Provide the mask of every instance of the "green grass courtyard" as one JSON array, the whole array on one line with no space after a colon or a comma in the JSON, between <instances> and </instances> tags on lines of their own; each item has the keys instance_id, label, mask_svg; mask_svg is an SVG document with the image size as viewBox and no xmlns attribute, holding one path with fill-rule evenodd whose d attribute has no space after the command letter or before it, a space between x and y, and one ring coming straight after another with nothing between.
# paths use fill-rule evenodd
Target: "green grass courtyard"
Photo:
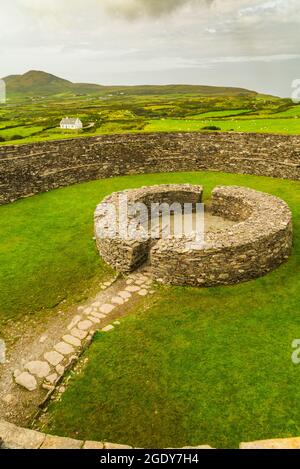
<instances>
[{"instance_id":1,"label":"green grass courtyard","mask_svg":"<svg viewBox=\"0 0 300 469\"><path fill-rule=\"evenodd\" d=\"M87 362L82 372L72 378L60 401L51 405L42 429L55 434L85 439L115 441L141 447L173 447L187 445L209 444L216 447L237 447L240 441L295 436L300 433L300 390L298 384L300 368L291 362L292 341L300 336L300 182L261 177L208 172L142 175L95 181L57 190L0 207L0 229L2 242L0 248L0 321L4 330L7 319L21 320L24 314L36 314L41 310L50 310L64 300L69 304L81 301L89 288L113 273L99 257L93 239L93 212L98 202L106 195L116 190L160 183L191 183L204 185L206 198L216 184L243 185L274 194L284 199L293 211L294 231L294 250L289 262L265 277L240 285L207 289L157 287L154 295L121 321L121 325L106 336L100 332L84 356Z\"/></svg>"}]
</instances>

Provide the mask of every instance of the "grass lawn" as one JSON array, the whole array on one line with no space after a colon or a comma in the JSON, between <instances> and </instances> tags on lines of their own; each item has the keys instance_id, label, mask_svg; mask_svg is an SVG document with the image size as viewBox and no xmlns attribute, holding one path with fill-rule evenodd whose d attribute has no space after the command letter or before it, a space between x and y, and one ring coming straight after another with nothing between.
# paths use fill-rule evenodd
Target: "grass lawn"
<instances>
[{"instance_id":1,"label":"grass lawn","mask_svg":"<svg viewBox=\"0 0 300 469\"><path fill-rule=\"evenodd\" d=\"M299 385L300 367L291 363L292 341L300 336L300 183L261 177L215 173L178 173L171 174L135 176L88 183L42 195L4 208L8 213L18 209L24 226L26 222L26 208L41 204L64 218L67 213L74 223L74 232L83 236L82 245L90 245L90 256L82 267L76 263L79 274L86 271L87 261L101 265L91 244L92 222L91 216L96 202L108 191L149 184L186 182L203 184L207 195L216 184L240 184L281 196L290 206L293 212L295 233L293 254L289 261L266 277L235 286L204 289L158 287L156 295L123 320L120 326L107 335L99 333L85 356L88 360L83 371L71 378L69 385L59 402L52 403L42 427L51 433L85 439L105 440L145 447L173 447L187 445L210 444L217 447L237 447L240 441L268 438L296 436L300 434L300 390ZM52 249L53 262L57 262L57 249ZM67 201L73 201L69 211L64 208ZM85 255L77 250L75 254L83 259ZM74 213L79 215L73 220Z\"/></svg>"},{"instance_id":2,"label":"grass lawn","mask_svg":"<svg viewBox=\"0 0 300 469\"><path fill-rule=\"evenodd\" d=\"M207 118L202 120L188 119L176 119L154 120L148 122L144 129L147 132L164 132L168 131L173 132L180 132L189 131L187 132L201 131L204 127L211 126L216 126L222 131L250 132L263 133L296 134L294 135L300 134L300 122L298 119L286 118L264 118L252 117L243 118L241 117L238 119L234 117L221 120L215 118L211 119Z\"/></svg>"}]
</instances>

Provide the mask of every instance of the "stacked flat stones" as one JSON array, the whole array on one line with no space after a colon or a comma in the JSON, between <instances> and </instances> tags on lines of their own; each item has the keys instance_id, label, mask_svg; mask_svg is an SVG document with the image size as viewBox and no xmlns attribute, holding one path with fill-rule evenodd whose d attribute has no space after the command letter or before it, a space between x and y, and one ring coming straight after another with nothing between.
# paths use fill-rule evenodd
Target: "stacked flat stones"
<instances>
[{"instance_id":1,"label":"stacked flat stones","mask_svg":"<svg viewBox=\"0 0 300 469\"><path fill-rule=\"evenodd\" d=\"M0 449L45 449L49 450L64 449L74 449L105 450L111 449L115 450L136 449L130 446L122 444L106 442L76 440L72 438L49 435L33 430L19 427L3 420L0 420ZM250 442L244 442L240 443L239 448L243 450L256 449L300 449L300 437L293 437L295 438L276 439L262 440ZM183 449L195 449L199 450L215 449L208 445L201 445L197 446L187 446L181 448Z\"/></svg>"},{"instance_id":2,"label":"stacked flat stones","mask_svg":"<svg viewBox=\"0 0 300 469\"><path fill-rule=\"evenodd\" d=\"M210 286L232 284L256 278L262 276L281 265L290 256L292 247L292 217L290 209L285 202L276 197L250 189L236 186L218 186L213 191L211 208L212 214L238 222L234 226L215 232L207 233L203 249L187 249L187 239L178 239L172 238L160 240L151 250L151 262L154 278L163 283L168 283L177 285Z\"/></svg>"},{"instance_id":3,"label":"stacked flat stones","mask_svg":"<svg viewBox=\"0 0 300 469\"><path fill-rule=\"evenodd\" d=\"M93 137L43 142L25 145L0 146L0 206L26 196L85 181L131 174L140 174L164 172L202 171L220 171L232 173L252 174L300 180L300 135L279 135L230 132L224 133L216 132L168 133L160 132L151 134L137 134L105 135Z\"/></svg>"},{"instance_id":4,"label":"stacked flat stones","mask_svg":"<svg viewBox=\"0 0 300 469\"><path fill-rule=\"evenodd\" d=\"M247 188L235 186L217 186L212 193L211 214L236 222L233 226L206 233L204 246L195 248L189 246L194 238L169 236L168 238L152 240L150 234L142 239L124 240L117 233L115 238L104 238L100 228L101 214L103 210L102 204L108 202L117 205L120 195L126 194L129 202L143 202L149 207L151 203L199 203L202 199L202 186L184 185L167 185L155 186L115 193L108 197L97 208L95 214L95 235L100 254L106 262L121 272L126 273L134 270L147 260L150 261L153 276L158 282L178 285L209 286L232 284L252 279L264 275L277 267L289 258L292 247L292 214L286 203L279 198Z\"/></svg>"},{"instance_id":5,"label":"stacked flat stones","mask_svg":"<svg viewBox=\"0 0 300 469\"><path fill-rule=\"evenodd\" d=\"M151 248L156 241L151 238L148 228L145 230L142 226L139 235L136 239L125 239L119 234L118 227L113 237L107 237L107 232L103 229L102 218L106 213L105 208L109 203L114 207L118 218L124 215L119 210L119 203L122 196L126 196L128 204L135 203L144 203L148 210L149 215L151 212L151 203L162 203L172 204L177 202L194 204L202 202L202 187L188 184L166 184L119 192L114 193L107 197L97 206L94 217L95 227L95 236L99 253L106 262L118 271L124 273L132 272L146 262L149 256ZM128 226L132 221L135 215L133 215L125 220ZM115 221L112 219L108 224L109 228L113 226ZM148 219L143 221L148 225Z\"/></svg>"}]
</instances>

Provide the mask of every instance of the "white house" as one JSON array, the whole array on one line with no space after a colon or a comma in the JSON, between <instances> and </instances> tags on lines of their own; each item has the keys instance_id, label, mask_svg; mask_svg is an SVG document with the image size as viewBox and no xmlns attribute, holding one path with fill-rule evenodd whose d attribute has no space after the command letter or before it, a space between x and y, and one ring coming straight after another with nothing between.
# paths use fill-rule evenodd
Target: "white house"
<instances>
[{"instance_id":1,"label":"white house","mask_svg":"<svg viewBox=\"0 0 300 469\"><path fill-rule=\"evenodd\" d=\"M67 118L62 119L60 123L60 128L62 129L81 130L83 127L83 125L80 119L78 118L71 118L65 117Z\"/></svg>"}]
</instances>

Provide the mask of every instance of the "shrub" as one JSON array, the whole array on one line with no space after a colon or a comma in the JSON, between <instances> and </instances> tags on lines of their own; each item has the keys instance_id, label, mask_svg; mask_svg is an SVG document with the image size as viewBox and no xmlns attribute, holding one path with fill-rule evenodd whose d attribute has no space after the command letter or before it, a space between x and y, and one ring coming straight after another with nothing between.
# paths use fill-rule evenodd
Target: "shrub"
<instances>
[{"instance_id":1,"label":"shrub","mask_svg":"<svg viewBox=\"0 0 300 469\"><path fill-rule=\"evenodd\" d=\"M0 142L5 142L6 141L5 138L0 136Z\"/></svg>"},{"instance_id":2,"label":"shrub","mask_svg":"<svg viewBox=\"0 0 300 469\"><path fill-rule=\"evenodd\" d=\"M221 128L211 125L213 126L206 126L201 129L203 130L209 130L220 131L221 129Z\"/></svg>"},{"instance_id":3,"label":"shrub","mask_svg":"<svg viewBox=\"0 0 300 469\"><path fill-rule=\"evenodd\" d=\"M10 139L11 140L19 140L25 138L23 136L16 134L17 135L13 135Z\"/></svg>"}]
</instances>

